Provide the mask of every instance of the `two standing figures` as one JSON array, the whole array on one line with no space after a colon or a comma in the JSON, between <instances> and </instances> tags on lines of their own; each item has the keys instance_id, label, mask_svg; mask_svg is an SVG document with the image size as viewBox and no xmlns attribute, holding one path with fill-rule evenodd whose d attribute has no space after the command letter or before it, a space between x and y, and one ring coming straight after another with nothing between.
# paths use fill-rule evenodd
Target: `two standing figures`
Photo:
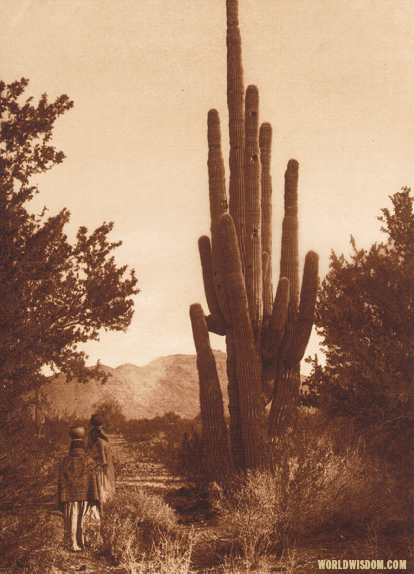
<instances>
[{"instance_id":1,"label":"two standing figures","mask_svg":"<svg viewBox=\"0 0 414 574\"><path fill-rule=\"evenodd\" d=\"M58 503L64 519L64 544L73 551L81 551L85 546L84 525L89 521L99 524L103 512L104 504L115 494L115 476L109 439L103 431L104 419L102 415L96 414L91 417L92 428L89 433L86 446L85 442L85 430L83 426L76 426L70 427L69 432L71 439L68 455L63 458L59 467L58 490Z\"/></svg>"}]
</instances>

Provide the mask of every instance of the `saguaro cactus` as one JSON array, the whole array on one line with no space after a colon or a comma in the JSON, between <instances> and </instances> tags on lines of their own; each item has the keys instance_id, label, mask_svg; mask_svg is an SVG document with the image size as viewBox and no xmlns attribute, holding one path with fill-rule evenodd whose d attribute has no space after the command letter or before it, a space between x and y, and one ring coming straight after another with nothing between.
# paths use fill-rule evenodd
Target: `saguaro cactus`
<instances>
[{"instance_id":1,"label":"saguaro cactus","mask_svg":"<svg viewBox=\"0 0 414 574\"><path fill-rule=\"evenodd\" d=\"M290 160L285 174L284 213L280 267L280 277L275 296L272 281L272 182L270 173L272 128L267 122L259 126L259 94L256 86L249 86L244 94L240 36L237 0L227 0L227 91L230 149L229 203L227 199L224 163L222 155L219 113L213 109L208 112L208 167L211 223L211 239L205 235L198 240L206 298L210 313L205 317L200 305L192 305L190 311L199 372L201 413L210 469L216 479L224 481L232 469L256 468L264 464L268 437L278 436L294 424L299 390L300 375L299 366L311 333L318 280L318 255L311 251L306 256L301 291L299 295L298 214L298 161ZM213 354L210 347L208 331L226 336L231 449L227 445L227 436L222 397ZM269 416L264 407L271 402Z\"/></svg>"}]
</instances>

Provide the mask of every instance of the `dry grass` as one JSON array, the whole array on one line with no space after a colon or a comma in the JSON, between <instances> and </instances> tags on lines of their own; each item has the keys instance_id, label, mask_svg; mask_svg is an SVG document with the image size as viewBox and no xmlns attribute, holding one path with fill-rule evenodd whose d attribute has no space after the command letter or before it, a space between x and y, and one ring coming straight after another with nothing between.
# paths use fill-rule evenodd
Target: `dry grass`
<instances>
[{"instance_id":1,"label":"dry grass","mask_svg":"<svg viewBox=\"0 0 414 574\"><path fill-rule=\"evenodd\" d=\"M405 514L394 477L364 453L360 446L337 453L330 435L303 432L299 438L292 436L274 446L274 463L269 470L250 472L241 478L230 494L220 491L215 505L219 516L219 526L227 539L233 561L243 559L246 570L256 568L270 553L279 556L298 540L305 541L326 532L342 535L351 533L356 538L364 541L366 550L374 558L384 551L384 528L397 522L401 526L401 518ZM395 555L395 550L390 542L389 555Z\"/></svg>"},{"instance_id":2,"label":"dry grass","mask_svg":"<svg viewBox=\"0 0 414 574\"><path fill-rule=\"evenodd\" d=\"M193 541L193 537L184 536L183 539L177 538L173 539L166 535L158 544L153 546L148 556L144 555L138 560L135 552L129 548L125 554L122 564L128 574L189 574L192 572L191 567L191 558Z\"/></svg>"},{"instance_id":3,"label":"dry grass","mask_svg":"<svg viewBox=\"0 0 414 574\"><path fill-rule=\"evenodd\" d=\"M184 573L189 559L190 538L180 530L174 510L164 502L161 497L148 494L141 490L136 490L118 494L106 506L101 528L102 543L101 552L110 557L118 564L122 565L132 574L143 572L144 564L150 569L157 563L158 571L162 564L167 568L170 561L176 569L180 563Z\"/></svg>"},{"instance_id":4,"label":"dry grass","mask_svg":"<svg viewBox=\"0 0 414 574\"><path fill-rule=\"evenodd\" d=\"M93 543L82 556L71 555L62 549L62 519L58 512L39 507L28 512L0 513L0 570L8 574L49 574L76 569L86 563L90 572L111 572L105 557L109 557L113 570L130 574L189 574L195 571L212 574L239 574L253 571L262 574L279 571L289 574L296 572L317 572L317 557L328 558L339 556L348 558L363 557L368 559L401 558L412 560L411 538L403 520L407 512L404 501L409 495L409 489L401 489L399 479L391 470L366 454L362 445L347 449L320 430L307 427L272 446L273 462L268 471L251 472L238 482L231 494L211 489L211 502L215 496L216 522L196 526L197 536L179 525L176 513L162 498L128 486L126 493L121 490L106 508L102 523L102 539L98 533L88 541ZM53 476L54 456L43 458L51 467L46 474Z\"/></svg>"}]
</instances>

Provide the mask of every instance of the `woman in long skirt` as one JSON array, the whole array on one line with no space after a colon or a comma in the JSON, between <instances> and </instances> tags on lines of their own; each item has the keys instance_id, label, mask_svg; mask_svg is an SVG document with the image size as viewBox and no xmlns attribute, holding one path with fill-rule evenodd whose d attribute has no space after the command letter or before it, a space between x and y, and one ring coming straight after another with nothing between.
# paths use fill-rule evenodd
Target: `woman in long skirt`
<instances>
[{"instance_id":1,"label":"woman in long skirt","mask_svg":"<svg viewBox=\"0 0 414 574\"><path fill-rule=\"evenodd\" d=\"M93 468L89 463L85 451L83 439L85 432L84 427L76 426L69 429L71 439L69 454L62 459L59 466L58 491L58 498L59 508L63 514L64 522L64 545L73 551L80 551L85 547L84 529L85 521L93 514L99 515L99 495L96 476Z\"/></svg>"},{"instance_id":2,"label":"woman in long skirt","mask_svg":"<svg viewBox=\"0 0 414 574\"><path fill-rule=\"evenodd\" d=\"M99 414L93 414L90 420L93 427L89 432L88 441L88 449L95 462L96 475L97 479L99 499L101 504L101 510L104 503L110 499L115 494L115 476L111 450L109 439L103 431L104 423L104 417Z\"/></svg>"}]
</instances>

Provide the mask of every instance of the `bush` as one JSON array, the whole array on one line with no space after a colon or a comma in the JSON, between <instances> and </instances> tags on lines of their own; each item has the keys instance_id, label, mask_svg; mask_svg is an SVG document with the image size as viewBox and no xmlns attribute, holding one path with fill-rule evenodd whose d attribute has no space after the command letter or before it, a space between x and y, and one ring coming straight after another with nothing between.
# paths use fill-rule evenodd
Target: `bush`
<instances>
[{"instance_id":1,"label":"bush","mask_svg":"<svg viewBox=\"0 0 414 574\"><path fill-rule=\"evenodd\" d=\"M184 545L180 539L172 540L169 538L165 538L162 543L154 549L150 558L143 556L140 560L128 555L123 562L123 566L128 574L191 574L193 571L190 567L192 544L190 539L190 544L186 543Z\"/></svg>"},{"instance_id":2,"label":"bush","mask_svg":"<svg viewBox=\"0 0 414 574\"><path fill-rule=\"evenodd\" d=\"M122 407L117 400L112 398L94 404L93 407L94 412L98 412L103 415L105 422L105 431L117 433L122 432L126 423L126 417L124 416Z\"/></svg>"},{"instance_id":3,"label":"bush","mask_svg":"<svg viewBox=\"0 0 414 574\"><path fill-rule=\"evenodd\" d=\"M30 416L30 412L22 411L20 419L16 417L13 425L5 426L0 432L0 480L2 487L0 493L0 510L4 511L11 510L17 505L18 507L23 503L37 504L46 502L51 498L44 493L54 488L54 492L57 493L57 467L59 458L65 451L69 445L68 422L55 419L46 419L39 431Z\"/></svg>"},{"instance_id":4,"label":"bush","mask_svg":"<svg viewBox=\"0 0 414 574\"><path fill-rule=\"evenodd\" d=\"M203 441L199 433L192 427L190 432L185 432L180 445L177 449L177 458L175 467L171 469L176 474L187 480L198 491L206 491L209 483L209 476L207 460L205 453Z\"/></svg>"},{"instance_id":5,"label":"bush","mask_svg":"<svg viewBox=\"0 0 414 574\"><path fill-rule=\"evenodd\" d=\"M186 478L186 470L181 468L182 445L185 436L189 437L193 432L197 432L201 427L201 423L188 419L184 419L170 411L161 417L157 416L151 419L130 420L126 422L123 428L123 434L126 440L130 442L136 443L142 457L150 460L162 463L169 471L178 476Z\"/></svg>"},{"instance_id":6,"label":"bush","mask_svg":"<svg viewBox=\"0 0 414 574\"><path fill-rule=\"evenodd\" d=\"M267 552L270 547L280 540L283 534L283 527L284 513L279 503L282 497L281 486L270 471L262 472L249 472L246 478L241 478L230 494L220 490L215 505L219 515L219 524L230 539L233 550L242 555L246 560L249 567Z\"/></svg>"},{"instance_id":7,"label":"bush","mask_svg":"<svg viewBox=\"0 0 414 574\"><path fill-rule=\"evenodd\" d=\"M302 539L326 531L341 534L347 532L363 538L373 528L379 533L398 521L404 516L404 501L399 492L393 476L364 452L362 444L338 453L331 435L315 430L302 428L274 444L272 449L273 461L270 470L251 472L240 478L228 494L220 490L216 503L220 524L235 549L251 565L270 549L279 551L298 536Z\"/></svg>"},{"instance_id":8,"label":"bush","mask_svg":"<svg viewBox=\"0 0 414 574\"><path fill-rule=\"evenodd\" d=\"M105 506L105 513L102 519L101 534L103 540L102 547L102 552L119 564L138 560L140 556L144 554L152 556L164 545L179 538L177 518L173 509L163 502L160 497L148 494L139 490L116 494Z\"/></svg>"},{"instance_id":9,"label":"bush","mask_svg":"<svg viewBox=\"0 0 414 574\"><path fill-rule=\"evenodd\" d=\"M57 533L61 531L59 521L54 516L51 521L50 512L44 507L17 508L11 513L0 513L0 530L2 534L0 538L0 568L1 572L36 574L47 574L51 572L55 557L54 553L58 551L61 540Z\"/></svg>"}]
</instances>

